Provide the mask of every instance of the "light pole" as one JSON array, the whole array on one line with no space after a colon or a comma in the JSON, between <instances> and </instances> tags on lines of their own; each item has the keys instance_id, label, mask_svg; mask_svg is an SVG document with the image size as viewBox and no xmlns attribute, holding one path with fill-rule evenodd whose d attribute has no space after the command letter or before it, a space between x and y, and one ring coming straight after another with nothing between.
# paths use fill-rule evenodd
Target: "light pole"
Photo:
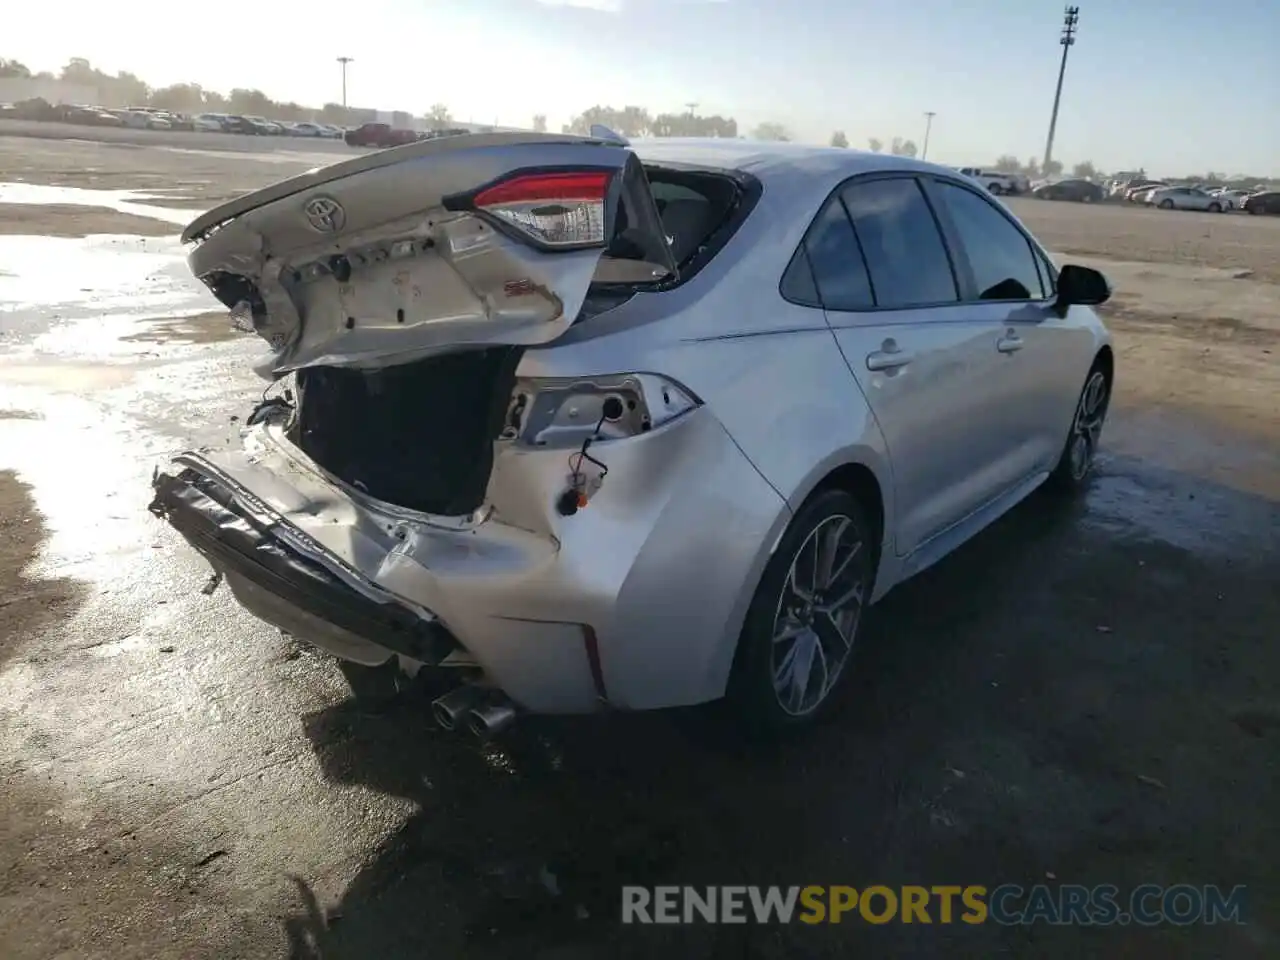
<instances>
[{"instance_id":1,"label":"light pole","mask_svg":"<svg viewBox=\"0 0 1280 960\"><path fill-rule=\"evenodd\" d=\"M1063 47L1062 56L1046 145L1042 165L1042 174L1046 177L1050 176L1048 168L1052 159L1052 152L1058 114L1069 50L1074 45L1079 13L1079 6L1069 6L1064 9L1063 27L1059 43Z\"/></svg>"},{"instance_id":2,"label":"light pole","mask_svg":"<svg viewBox=\"0 0 1280 960\"><path fill-rule=\"evenodd\" d=\"M932 122L937 113L933 111L926 111L924 115L926 118L926 127L921 155L922 160L927 159L927 154Z\"/></svg>"},{"instance_id":3,"label":"light pole","mask_svg":"<svg viewBox=\"0 0 1280 960\"><path fill-rule=\"evenodd\" d=\"M347 66L354 58L347 56L340 56L335 59L341 64L342 86L342 105L344 109L347 107Z\"/></svg>"}]
</instances>

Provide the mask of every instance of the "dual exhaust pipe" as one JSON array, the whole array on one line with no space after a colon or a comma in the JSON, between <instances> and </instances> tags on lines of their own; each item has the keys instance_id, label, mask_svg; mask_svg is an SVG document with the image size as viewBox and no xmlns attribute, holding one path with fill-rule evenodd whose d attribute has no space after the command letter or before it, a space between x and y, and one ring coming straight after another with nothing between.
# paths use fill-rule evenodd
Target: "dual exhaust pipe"
<instances>
[{"instance_id":1,"label":"dual exhaust pipe","mask_svg":"<svg viewBox=\"0 0 1280 960\"><path fill-rule=\"evenodd\" d=\"M518 717L517 708L501 693L471 684L465 684L434 700L431 707L433 716L440 728L450 731L465 729L483 741L495 737L510 727Z\"/></svg>"}]
</instances>

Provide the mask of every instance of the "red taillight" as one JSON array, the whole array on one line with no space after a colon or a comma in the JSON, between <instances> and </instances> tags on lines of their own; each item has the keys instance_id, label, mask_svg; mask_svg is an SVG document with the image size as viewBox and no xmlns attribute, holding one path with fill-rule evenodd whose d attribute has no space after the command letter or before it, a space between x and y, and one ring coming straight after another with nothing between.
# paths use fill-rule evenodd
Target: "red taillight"
<instances>
[{"instance_id":1,"label":"red taillight","mask_svg":"<svg viewBox=\"0 0 1280 960\"><path fill-rule=\"evenodd\" d=\"M500 183L486 189L475 197L474 203L479 208L516 203L573 202L603 202L611 175L605 171L581 171L523 175Z\"/></svg>"},{"instance_id":2,"label":"red taillight","mask_svg":"<svg viewBox=\"0 0 1280 960\"><path fill-rule=\"evenodd\" d=\"M583 170L521 174L482 190L473 200L475 208L502 221L538 243L550 247L578 247L604 244L606 198L613 174L609 171Z\"/></svg>"}]
</instances>

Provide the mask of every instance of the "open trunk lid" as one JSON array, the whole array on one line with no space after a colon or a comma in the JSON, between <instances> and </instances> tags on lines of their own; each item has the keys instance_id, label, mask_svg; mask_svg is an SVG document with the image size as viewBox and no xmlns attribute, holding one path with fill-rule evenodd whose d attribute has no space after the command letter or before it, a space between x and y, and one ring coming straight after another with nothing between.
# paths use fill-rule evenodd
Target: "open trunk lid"
<instances>
[{"instance_id":1,"label":"open trunk lid","mask_svg":"<svg viewBox=\"0 0 1280 960\"><path fill-rule=\"evenodd\" d=\"M535 345L555 339L575 321L603 260L610 262L607 280L653 281L675 274L676 267L641 163L624 143L610 139L538 134L490 134L447 137L383 151L305 173L234 200L195 219L184 232L183 240L198 244L189 256L190 268L245 326L249 325L273 347L270 376L314 365L369 367L408 362L440 352L499 344Z\"/></svg>"}]
</instances>

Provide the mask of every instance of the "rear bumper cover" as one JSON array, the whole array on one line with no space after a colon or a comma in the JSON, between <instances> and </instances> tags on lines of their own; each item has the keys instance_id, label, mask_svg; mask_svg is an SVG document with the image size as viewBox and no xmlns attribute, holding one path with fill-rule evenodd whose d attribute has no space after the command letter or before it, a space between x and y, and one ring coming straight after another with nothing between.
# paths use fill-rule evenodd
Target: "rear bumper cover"
<instances>
[{"instance_id":1,"label":"rear bumper cover","mask_svg":"<svg viewBox=\"0 0 1280 960\"><path fill-rule=\"evenodd\" d=\"M231 585L239 600L252 612L287 631L301 627L313 630L320 624L333 633L338 652L354 660L377 665L396 653L434 666L460 647L444 626L392 601L381 603L343 582L334 573L295 550L277 536L281 521L234 489L213 471L187 467L176 474L157 473L153 484L155 496L148 510L169 522Z\"/></svg>"}]
</instances>

